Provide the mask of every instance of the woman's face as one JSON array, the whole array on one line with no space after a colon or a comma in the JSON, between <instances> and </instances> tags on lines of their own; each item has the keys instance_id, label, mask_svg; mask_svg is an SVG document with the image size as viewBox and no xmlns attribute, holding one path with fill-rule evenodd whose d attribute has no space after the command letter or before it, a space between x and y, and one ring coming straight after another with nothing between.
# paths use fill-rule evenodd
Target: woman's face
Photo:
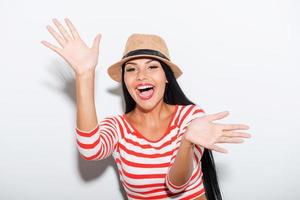
<instances>
[{"instance_id":1,"label":"woman's face","mask_svg":"<svg viewBox=\"0 0 300 200\"><path fill-rule=\"evenodd\" d=\"M152 58L137 58L130 60L125 63L124 72L124 81L128 91L137 104L139 106L146 110L152 109L158 103L163 100L164 93L165 89L165 85L167 81L164 71L160 63L156 60Z\"/></svg>"}]
</instances>

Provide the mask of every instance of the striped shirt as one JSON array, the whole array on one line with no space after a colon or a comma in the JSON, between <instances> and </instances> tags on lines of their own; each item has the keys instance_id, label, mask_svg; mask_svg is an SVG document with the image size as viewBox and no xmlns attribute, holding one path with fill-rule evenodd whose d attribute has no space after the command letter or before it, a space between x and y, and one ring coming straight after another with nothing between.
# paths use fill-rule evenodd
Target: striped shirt
<instances>
[{"instance_id":1,"label":"striped shirt","mask_svg":"<svg viewBox=\"0 0 300 200\"><path fill-rule=\"evenodd\" d=\"M177 104L169 122L167 130L159 140L151 141L144 137L128 120L126 114L106 117L94 128L88 131L84 131L76 128L76 135L77 147L81 157L87 160L100 160L112 155L117 165L120 180L127 194L128 199L178 199L182 200L193 199L204 194L205 192L201 167L201 158L205 147L198 145L193 145L194 154L193 157L193 171L189 179L182 185L174 185L170 181L168 172L175 159L181 142L182 136L190 122L194 119L205 115L204 110L197 105L181 105Z\"/></svg>"}]
</instances>

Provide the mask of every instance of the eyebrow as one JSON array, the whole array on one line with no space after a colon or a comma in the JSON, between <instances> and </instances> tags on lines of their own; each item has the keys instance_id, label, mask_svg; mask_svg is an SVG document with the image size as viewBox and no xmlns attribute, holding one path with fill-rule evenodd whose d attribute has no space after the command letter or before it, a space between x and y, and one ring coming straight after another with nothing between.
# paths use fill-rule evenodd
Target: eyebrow
<instances>
[{"instance_id":1,"label":"eyebrow","mask_svg":"<svg viewBox=\"0 0 300 200\"><path fill-rule=\"evenodd\" d=\"M136 63L132 62L128 62L126 63L125 64L125 65L130 64L136 65ZM150 60L145 62L146 63L148 63L156 60L153 59Z\"/></svg>"}]
</instances>

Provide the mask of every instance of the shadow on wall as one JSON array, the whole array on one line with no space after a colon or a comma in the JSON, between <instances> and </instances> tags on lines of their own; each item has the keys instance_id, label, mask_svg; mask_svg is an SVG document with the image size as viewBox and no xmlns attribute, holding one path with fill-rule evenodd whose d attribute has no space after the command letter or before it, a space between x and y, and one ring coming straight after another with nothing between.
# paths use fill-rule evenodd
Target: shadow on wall
<instances>
[{"instance_id":1,"label":"shadow on wall","mask_svg":"<svg viewBox=\"0 0 300 200\"><path fill-rule=\"evenodd\" d=\"M65 65L65 63L62 63L58 60L55 59L51 61L50 65L47 69L54 78L57 79L53 85L53 83L45 82L43 83L47 88L51 90L56 94L62 94L62 96L66 97L68 102L72 103L73 108L76 109L76 85L75 79L75 75L70 67ZM113 167L115 173L118 178L119 188L121 194L124 200L127 200L127 196L125 191L120 181L119 175L118 171L117 166L112 156L102 160L96 161L91 161L85 160L81 158L78 149L77 152L77 160L79 172L82 179L86 182L90 181L102 175L108 167ZM120 102L122 105L122 89L120 84L118 87L107 90L107 92L120 97ZM74 115L75 113L74 117L76 121L76 110L75 110ZM97 72L94 79L97 80ZM122 106L125 111L124 105Z\"/></svg>"},{"instance_id":2,"label":"shadow on wall","mask_svg":"<svg viewBox=\"0 0 300 200\"><path fill-rule=\"evenodd\" d=\"M119 180L119 176L117 167L114 160L112 156L110 156L107 158L103 160L97 161L88 161L81 158L78 151L77 152L77 157L79 172L83 180L86 182L90 181L100 176L105 172L108 167L113 167L114 171L116 174ZM125 191L120 181L119 182L118 180L119 185L119 189L122 195L124 200L127 200L126 192Z\"/></svg>"}]
</instances>

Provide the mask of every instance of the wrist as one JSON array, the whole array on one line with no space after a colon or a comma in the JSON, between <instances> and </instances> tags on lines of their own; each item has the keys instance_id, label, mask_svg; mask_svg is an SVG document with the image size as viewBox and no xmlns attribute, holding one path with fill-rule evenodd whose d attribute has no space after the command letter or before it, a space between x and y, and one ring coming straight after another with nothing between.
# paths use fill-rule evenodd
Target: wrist
<instances>
[{"instance_id":1,"label":"wrist","mask_svg":"<svg viewBox=\"0 0 300 200\"><path fill-rule=\"evenodd\" d=\"M193 145L193 143L189 140L187 138L187 132L185 132L182 138L182 141L181 141L183 145L187 146L188 147L192 147Z\"/></svg>"},{"instance_id":2,"label":"wrist","mask_svg":"<svg viewBox=\"0 0 300 200\"><path fill-rule=\"evenodd\" d=\"M95 70L87 70L87 71L80 73L76 73L76 79L83 79L90 78L95 76Z\"/></svg>"}]
</instances>

